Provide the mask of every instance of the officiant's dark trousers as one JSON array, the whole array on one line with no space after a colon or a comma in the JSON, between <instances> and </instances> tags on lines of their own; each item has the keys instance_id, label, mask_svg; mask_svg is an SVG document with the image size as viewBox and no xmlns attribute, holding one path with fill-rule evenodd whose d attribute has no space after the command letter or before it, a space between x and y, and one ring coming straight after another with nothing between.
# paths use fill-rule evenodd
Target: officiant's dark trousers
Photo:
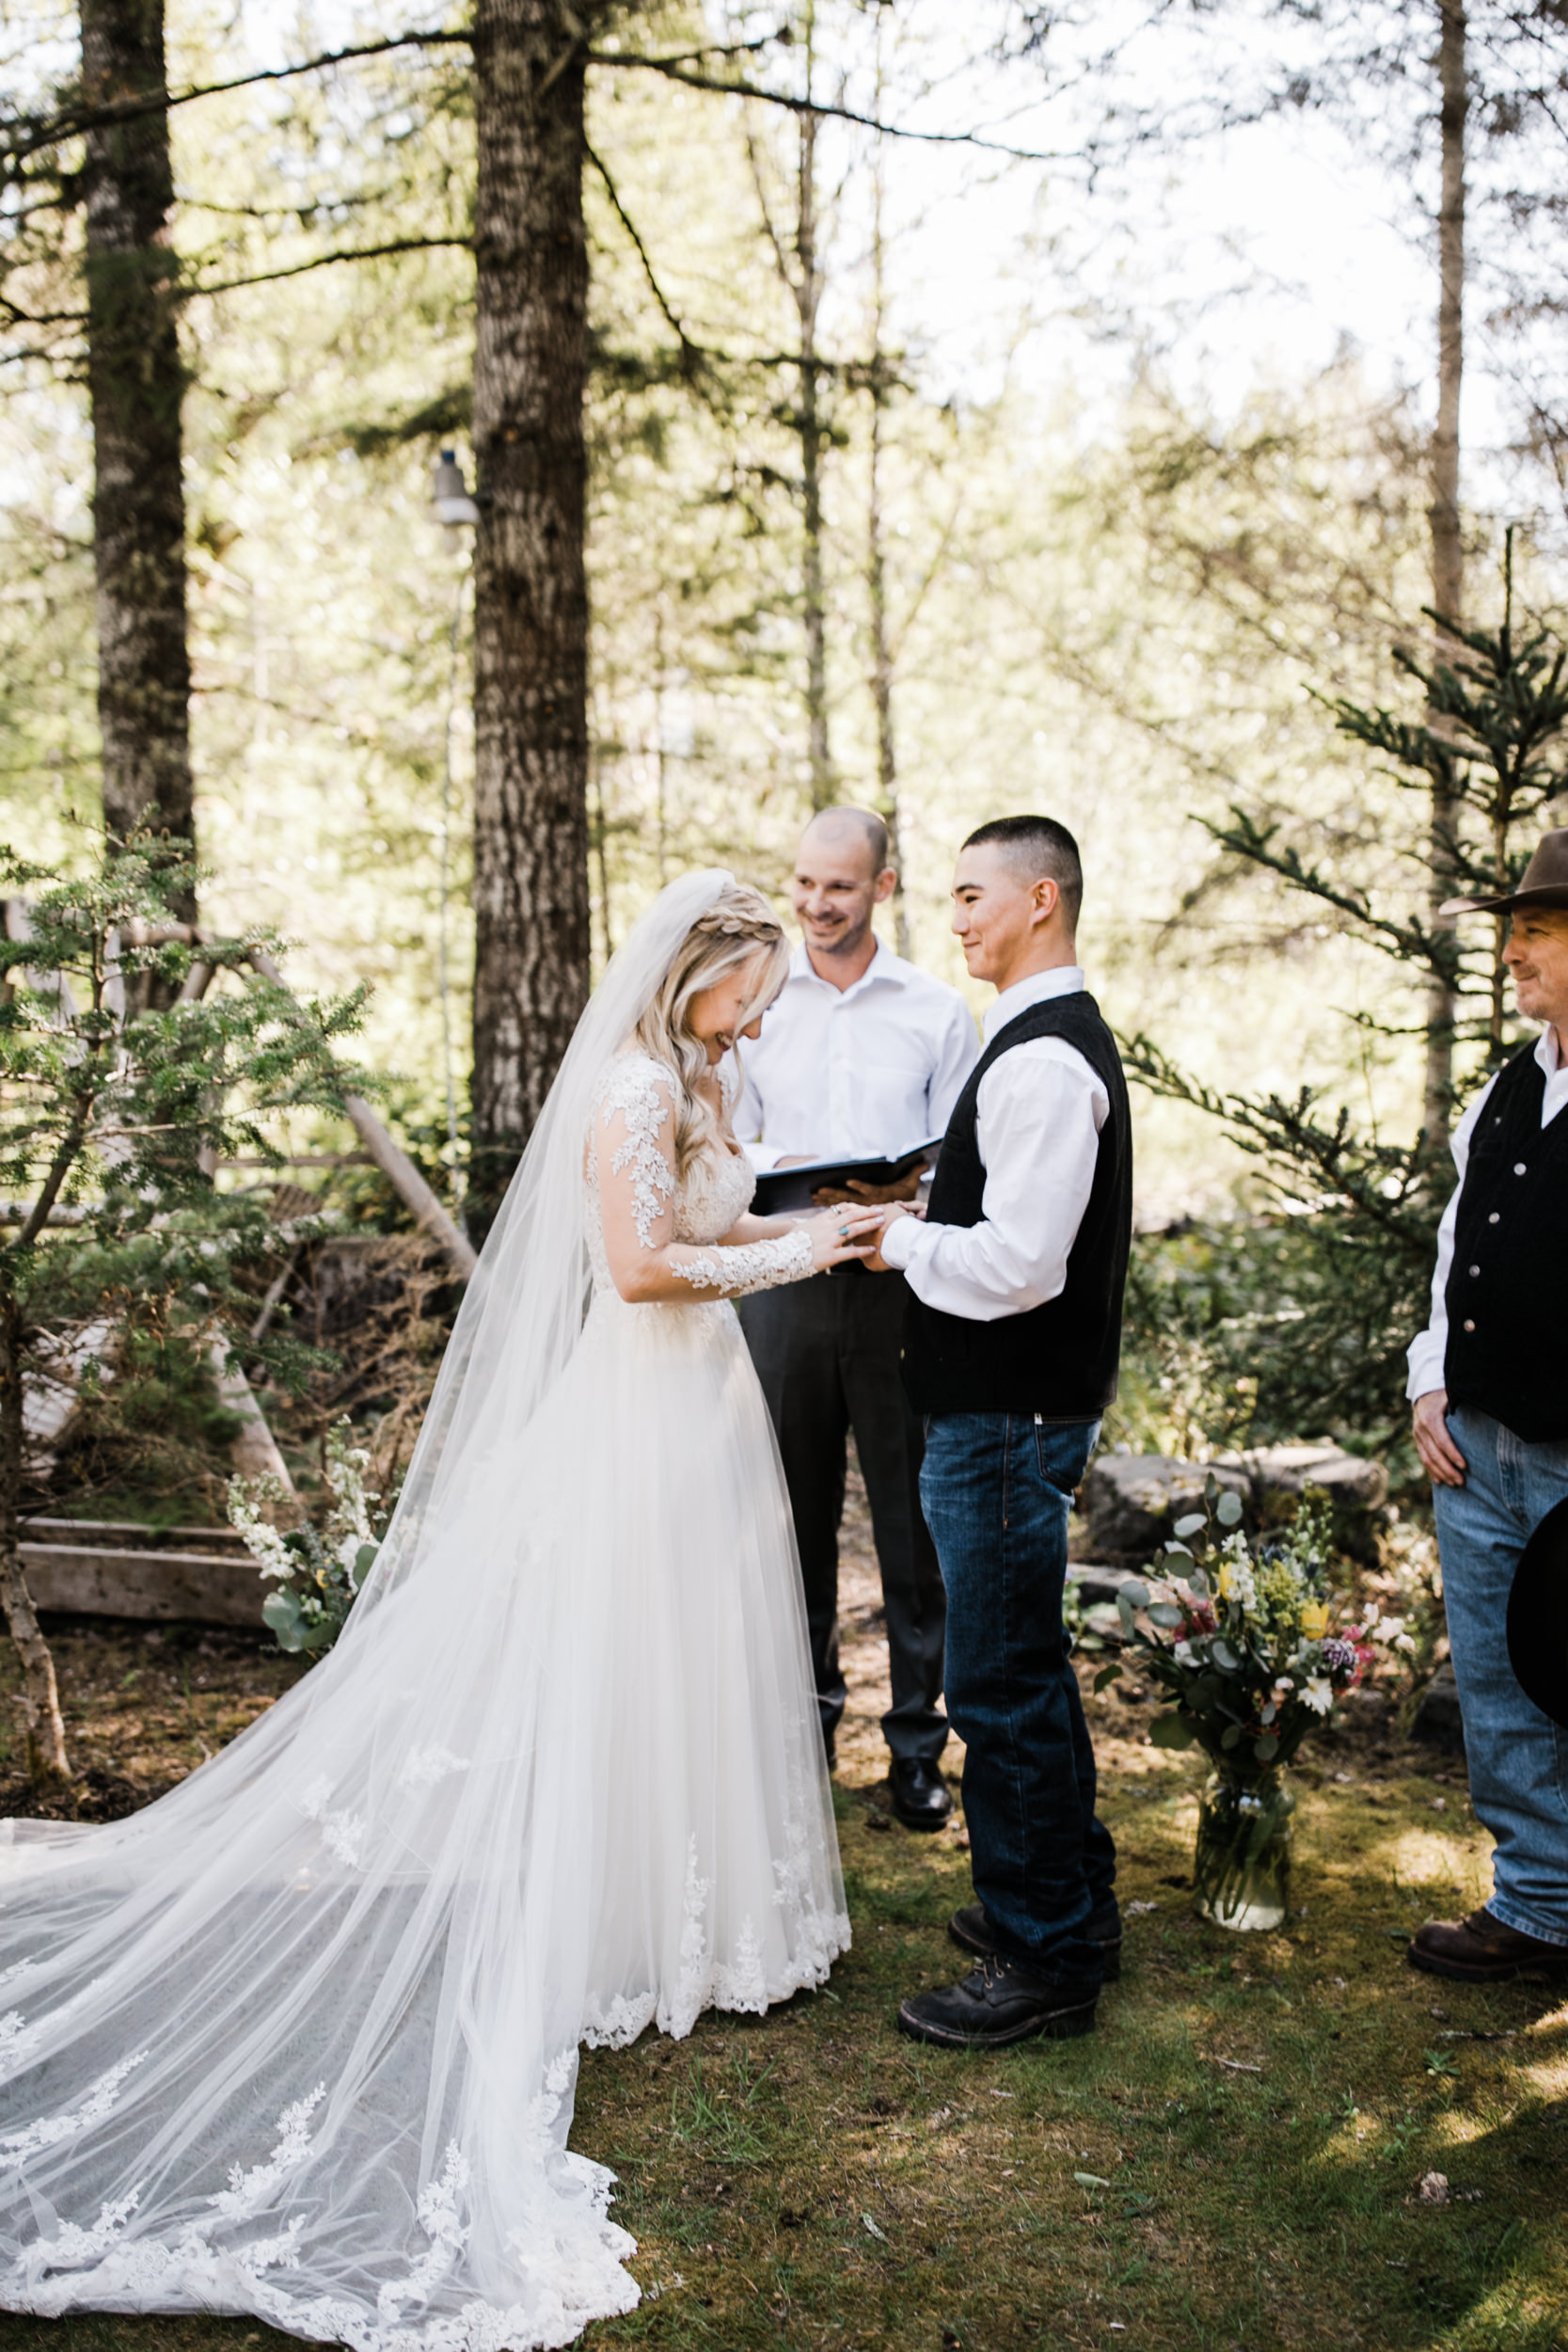
<instances>
[{"instance_id":1,"label":"officiant's dark trousers","mask_svg":"<svg viewBox=\"0 0 1568 2352\"><path fill-rule=\"evenodd\" d=\"M814 1671L824 1736L831 1740L844 1713L847 1695L838 1645L838 1534L846 1492L847 1434L852 1431L870 1505L886 1614L893 1705L881 1719L886 1743L895 1757L937 1759L946 1742L947 1725L942 1706L946 1604L937 1553L919 1504L921 1427L905 1396L899 1370L907 1294L901 1275L869 1275L855 1264L822 1278L761 1293L737 1302L737 1310L779 1440L800 1554Z\"/></svg>"},{"instance_id":2,"label":"officiant's dark trousers","mask_svg":"<svg viewBox=\"0 0 1568 2352\"><path fill-rule=\"evenodd\" d=\"M999 1948L1087 1990L1101 1979L1101 1951L1085 1934L1086 1922L1112 1894L1116 1867L1114 1841L1096 1817L1096 1762L1062 1621L1070 1504L1098 1438L1098 1422L1048 1422L1030 1414L955 1413L927 1417L920 1494L942 1562L949 1601L946 1690L953 1727L966 1744L962 1794L974 1887Z\"/></svg>"}]
</instances>

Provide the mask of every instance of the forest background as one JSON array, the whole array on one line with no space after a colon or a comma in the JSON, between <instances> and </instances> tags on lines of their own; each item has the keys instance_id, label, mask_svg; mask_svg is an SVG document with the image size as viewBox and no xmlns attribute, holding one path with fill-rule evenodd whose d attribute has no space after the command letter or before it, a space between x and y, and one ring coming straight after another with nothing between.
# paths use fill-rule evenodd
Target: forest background
<instances>
[{"instance_id":1,"label":"forest background","mask_svg":"<svg viewBox=\"0 0 1568 2352\"><path fill-rule=\"evenodd\" d=\"M1404 772L1344 724L1346 707L1424 718L1418 664L1453 656L1422 608L1483 629L1513 624L1560 637L1568 591L1568 429L1561 364L1566 13L1546 5L1132 5L1037 11L1009 0L799 0L792 6L582 8L514 0L479 17L537 21L586 87L588 727L584 837L594 970L664 879L721 861L781 891L802 818L830 799L869 801L895 819L905 882L888 936L973 996L945 925L952 850L984 817L1043 806L1078 833L1089 878L1082 948L1092 984L1159 1084L1138 1098L1141 1252L1123 1428L1134 1442L1197 1448L1245 1434L1391 1440L1393 1381L1439 1184L1413 1144L1434 1129L1431 977L1388 938L1431 939L1433 831ZM215 89L167 108L174 179L166 238L181 358L194 822L208 924L286 933L296 980L329 994L372 982L363 1058L394 1074L393 1121L455 1207L463 1201L473 980L472 533L432 519L431 466L451 446L472 477L476 98L465 24L395 9L175 4L166 16L168 90ZM0 433L0 828L29 857L90 861L101 790L93 438L86 358L76 12L5 0L10 153L3 215L9 385ZM1362 1186L1425 1204L1369 1328L1348 1299L1336 1183L1251 1152L1233 1098L1291 1104L1304 1085L1355 1130ZM1311 1379L1259 1397L1251 1359L1325 1311L1337 1339ZM1452 1085L1462 1095L1499 1041L1460 1025ZM294 1124L296 1151L347 1139L321 1119ZM1230 1104L1187 1102L1160 1057ZM1277 870L1282 844L1326 890ZM1549 822L1560 761L1530 805Z\"/></svg>"}]
</instances>

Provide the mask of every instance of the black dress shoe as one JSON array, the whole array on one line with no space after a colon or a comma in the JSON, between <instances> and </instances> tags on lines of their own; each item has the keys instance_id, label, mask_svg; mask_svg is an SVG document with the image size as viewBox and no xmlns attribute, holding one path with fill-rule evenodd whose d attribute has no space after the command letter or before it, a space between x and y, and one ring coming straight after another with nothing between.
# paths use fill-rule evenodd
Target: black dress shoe
<instances>
[{"instance_id":1,"label":"black dress shoe","mask_svg":"<svg viewBox=\"0 0 1568 2352\"><path fill-rule=\"evenodd\" d=\"M890 1764L890 1776L893 1810L901 1822L913 1831L934 1831L940 1829L953 1814L953 1800L936 1763L928 1759L894 1757Z\"/></svg>"},{"instance_id":2,"label":"black dress shoe","mask_svg":"<svg viewBox=\"0 0 1568 2352\"><path fill-rule=\"evenodd\" d=\"M1098 1994L1005 1957L991 1953L982 1958L972 1974L958 1985L919 1994L902 2004L898 2013L899 2029L915 2039L947 2047L996 2048L1036 2037L1062 2039L1085 2035L1094 2028Z\"/></svg>"},{"instance_id":3,"label":"black dress shoe","mask_svg":"<svg viewBox=\"0 0 1568 2352\"><path fill-rule=\"evenodd\" d=\"M1108 1983L1119 1980L1121 1970L1122 1929L1120 1912L1114 1896L1092 1914L1084 1930L1085 1936L1099 1947L1103 1960L1103 1980ZM949 1919L949 1936L964 1949L983 1955L997 1949L987 1915L980 1904L975 1903L961 1908Z\"/></svg>"}]
</instances>

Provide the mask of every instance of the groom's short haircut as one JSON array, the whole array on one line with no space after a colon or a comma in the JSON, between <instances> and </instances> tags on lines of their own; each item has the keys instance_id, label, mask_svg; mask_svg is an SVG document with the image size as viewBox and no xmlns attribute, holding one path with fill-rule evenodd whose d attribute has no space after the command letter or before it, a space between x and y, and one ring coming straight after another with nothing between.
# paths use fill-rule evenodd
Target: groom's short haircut
<instances>
[{"instance_id":1,"label":"groom's short haircut","mask_svg":"<svg viewBox=\"0 0 1568 2352\"><path fill-rule=\"evenodd\" d=\"M1069 930L1075 930L1084 895L1081 857L1073 835L1059 821L1037 814L1000 818L984 823L967 837L962 848L994 845L1004 851L1008 864L1021 879L1031 882L1045 876L1056 882Z\"/></svg>"},{"instance_id":2,"label":"groom's short haircut","mask_svg":"<svg viewBox=\"0 0 1568 2352\"><path fill-rule=\"evenodd\" d=\"M863 837L870 858L870 871L873 877L881 873L889 864L891 843L888 826L880 816L868 809L850 804L829 806L816 813L807 825L831 824L856 830Z\"/></svg>"}]
</instances>

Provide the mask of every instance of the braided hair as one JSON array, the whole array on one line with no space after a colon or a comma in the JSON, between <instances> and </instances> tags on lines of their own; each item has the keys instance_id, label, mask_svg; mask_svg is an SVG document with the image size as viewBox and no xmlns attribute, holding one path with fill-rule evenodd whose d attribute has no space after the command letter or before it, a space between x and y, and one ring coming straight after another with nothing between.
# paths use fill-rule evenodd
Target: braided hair
<instances>
[{"instance_id":1,"label":"braided hair","mask_svg":"<svg viewBox=\"0 0 1568 2352\"><path fill-rule=\"evenodd\" d=\"M750 885L730 881L710 908L692 924L634 1032L637 1044L670 1070L675 1082L674 1152L677 1176L684 1177L693 1158L715 1135L716 1124L711 1107L696 1089L709 1068L705 1045L689 1029L691 1000L763 953L767 959L754 993L736 1017L736 1037L778 993L788 970L789 947L781 922L764 894Z\"/></svg>"}]
</instances>

